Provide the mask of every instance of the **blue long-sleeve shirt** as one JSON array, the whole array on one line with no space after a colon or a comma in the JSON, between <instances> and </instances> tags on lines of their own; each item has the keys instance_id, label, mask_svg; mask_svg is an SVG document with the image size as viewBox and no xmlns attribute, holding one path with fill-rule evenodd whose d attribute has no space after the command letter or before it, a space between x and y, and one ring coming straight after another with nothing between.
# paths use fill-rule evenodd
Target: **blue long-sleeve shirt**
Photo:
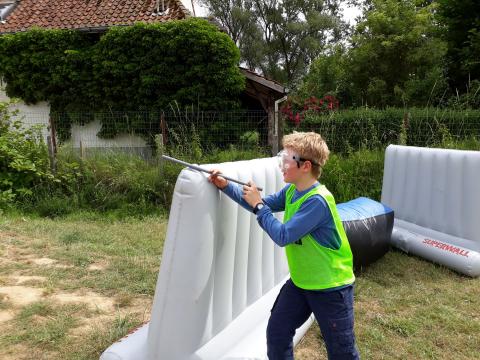
<instances>
[{"instance_id":1,"label":"blue long-sleeve shirt","mask_svg":"<svg viewBox=\"0 0 480 360\"><path fill-rule=\"evenodd\" d=\"M263 198L265 205L261 210L257 212L257 220L262 229L264 229L275 243L282 247L299 240L307 234L311 234L316 241L321 245L329 248L336 249L340 248L341 241L335 230L335 225L327 203L320 195L314 195L308 198L300 207L290 220L285 223L280 222L273 214L275 212L280 212L285 210L286 193L289 186L288 185L276 193ZM227 186L223 191L228 196L249 211L253 211L252 207L242 198L242 187L230 181ZM320 184L317 182L309 188L303 191L299 191L295 190L292 200L294 202Z\"/></svg>"}]
</instances>

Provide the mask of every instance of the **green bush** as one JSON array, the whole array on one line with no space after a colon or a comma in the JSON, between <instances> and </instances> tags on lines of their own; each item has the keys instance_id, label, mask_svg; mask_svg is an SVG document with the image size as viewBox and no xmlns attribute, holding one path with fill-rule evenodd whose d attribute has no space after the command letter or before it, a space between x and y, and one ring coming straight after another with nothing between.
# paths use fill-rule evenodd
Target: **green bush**
<instances>
[{"instance_id":1,"label":"green bush","mask_svg":"<svg viewBox=\"0 0 480 360\"><path fill-rule=\"evenodd\" d=\"M99 212L115 218L122 218L132 216L141 217L154 213L161 213L169 210L175 184L178 176L183 166L158 159L146 161L138 156L117 151L91 153L83 160L70 147L61 147L57 158L58 170L56 176L57 181L37 188L32 196L18 203L18 207L25 211L43 216L54 217L66 215L78 211L90 211ZM198 164L223 162L250 159L267 156L261 149L242 150L234 147L224 150L211 149L207 151L197 146L197 152L183 153L179 152L187 145L182 143L167 153L185 161Z\"/></svg>"},{"instance_id":2,"label":"green bush","mask_svg":"<svg viewBox=\"0 0 480 360\"><path fill-rule=\"evenodd\" d=\"M160 112L171 110L171 104L175 101L180 109L192 105L201 110L225 110L237 108L240 94L245 86L245 80L238 67L240 56L239 50L229 36L207 21L199 19L191 19L152 24L138 23L132 26L111 28L99 39L90 34L67 30L46 30L36 29L0 36L0 78L5 79L7 96L23 99L27 104L45 100L51 104L58 133L62 140L68 139L71 123L85 124L97 118L104 125L99 135L109 138L128 129L149 139L152 132L159 132Z\"/></svg>"},{"instance_id":3,"label":"green bush","mask_svg":"<svg viewBox=\"0 0 480 360\"><path fill-rule=\"evenodd\" d=\"M335 197L337 203L345 202L358 197L368 197L375 200L380 201L382 185L384 160L384 150L371 150L363 149L345 155L339 154L340 155L332 154L324 167L320 180L332 193Z\"/></svg>"},{"instance_id":4,"label":"green bush","mask_svg":"<svg viewBox=\"0 0 480 360\"><path fill-rule=\"evenodd\" d=\"M12 120L12 115L9 110L9 104L5 103L0 103L0 206L5 206L12 203L19 197L28 197L32 195L36 187L42 186L53 181L54 179L50 171L49 164L48 152L42 137L40 128L36 127L27 129L23 129L20 120Z\"/></svg>"},{"instance_id":5,"label":"green bush","mask_svg":"<svg viewBox=\"0 0 480 360\"><path fill-rule=\"evenodd\" d=\"M181 107L192 104L198 104L199 108L209 110L230 108L235 105L237 98L244 86L244 79L238 68L240 53L231 39L207 21L198 19L171 21L159 24L137 24L133 26L112 28L105 34L95 46L93 57L93 70L100 88L96 93L104 98L96 99L104 104L106 109L121 110L139 110L166 109L174 99Z\"/></svg>"},{"instance_id":6,"label":"green bush","mask_svg":"<svg viewBox=\"0 0 480 360\"><path fill-rule=\"evenodd\" d=\"M421 146L438 147L450 141L458 142L473 137L478 137L480 129L480 110L458 110L430 108L416 109L388 108L384 110L367 109L343 110L323 115L306 114L305 119L298 127L294 127L291 123L287 123L287 132L293 130L318 132L324 136L330 149L336 152L343 153L364 148L375 149L384 147L390 144L403 144L415 146Z\"/></svg>"},{"instance_id":7,"label":"green bush","mask_svg":"<svg viewBox=\"0 0 480 360\"><path fill-rule=\"evenodd\" d=\"M78 99L84 96L84 86L79 86L81 82L86 81L88 72L86 66L87 58L84 53L90 44L86 36L77 31L69 30L43 30L37 29L0 36L0 76L6 84L6 92L10 97L20 98L27 103L35 103L39 101L48 101L54 104L64 103L62 99L65 98L77 105Z\"/></svg>"}]
</instances>

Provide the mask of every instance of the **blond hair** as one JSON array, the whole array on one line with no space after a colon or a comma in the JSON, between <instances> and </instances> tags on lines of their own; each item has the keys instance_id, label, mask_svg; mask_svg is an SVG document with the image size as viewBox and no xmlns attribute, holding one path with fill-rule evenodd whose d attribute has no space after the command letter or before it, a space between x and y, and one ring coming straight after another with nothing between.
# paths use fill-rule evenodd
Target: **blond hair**
<instances>
[{"instance_id":1,"label":"blond hair","mask_svg":"<svg viewBox=\"0 0 480 360\"><path fill-rule=\"evenodd\" d=\"M312 164L312 173L316 178L320 177L322 169L328 159L330 152L326 143L320 134L313 132L297 132L295 131L291 134L285 135L282 140L283 147L291 149L304 159L312 161L319 165Z\"/></svg>"}]
</instances>

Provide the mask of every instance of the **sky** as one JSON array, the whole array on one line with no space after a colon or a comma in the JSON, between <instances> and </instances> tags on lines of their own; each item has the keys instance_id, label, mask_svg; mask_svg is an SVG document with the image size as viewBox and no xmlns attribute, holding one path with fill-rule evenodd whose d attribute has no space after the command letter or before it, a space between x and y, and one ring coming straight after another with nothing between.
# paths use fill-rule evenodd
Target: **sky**
<instances>
[{"instance_id":1,"label":"sky","mask_svg":"<svg viewBox=\"0 0 480 360\"><path fill-rule=\"evenodd\" d=\"M361 11L360 8L351 6L349 7L347 7L342 4L342 6L344 14L344 19L352 25L356 23L355 18L360 15L361 15Z\"/></svg>"},{"instance_id":2,"label":"sky","mask_svg":"<svg viewBox=\"0 0 480 360\"><path fill-rule=\"evenodd\" d=\"M344 12L344 17L350 24L354 24L355 22L354 20L356 16L360 15L360 9L359 9L355 7L347 7L343 6ZM200 17L208 15L207 14L207 12L205 8L201 6L200 5L198 0L193 0L193 3L195 8L195 12L196 16ZM189 9L192 13L193 15L192 6L192 0L182 0L183 3L185 7Z\"/></svg>"}]
</instances>

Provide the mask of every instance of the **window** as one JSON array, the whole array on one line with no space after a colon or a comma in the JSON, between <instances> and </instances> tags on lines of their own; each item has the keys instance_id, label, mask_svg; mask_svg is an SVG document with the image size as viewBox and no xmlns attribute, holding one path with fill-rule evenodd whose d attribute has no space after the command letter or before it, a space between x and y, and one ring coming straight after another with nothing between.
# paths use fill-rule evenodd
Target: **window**
<instances>
[{"instance_id":1,"label":"window","mask_svg":"<svg viewBox=\"0 0 480 360\"><path fill-rule=\"evenodd\" d=\"M168 1L170 0L156 0L156 3L155 10L154 14L159 15L163 15L168 9Z\"/></svg>"},{"instance_id":2,"label":"window","mask_svg":"<svg viewBox=\"0 0 480 360\"><path fill-rule=\"evenodd\" d=\"M3 23L8 15L13 9L15 5L16 1L10 0L6 1L4 0L0 0L0 21Z\"/></svg>"}]
</instances>

